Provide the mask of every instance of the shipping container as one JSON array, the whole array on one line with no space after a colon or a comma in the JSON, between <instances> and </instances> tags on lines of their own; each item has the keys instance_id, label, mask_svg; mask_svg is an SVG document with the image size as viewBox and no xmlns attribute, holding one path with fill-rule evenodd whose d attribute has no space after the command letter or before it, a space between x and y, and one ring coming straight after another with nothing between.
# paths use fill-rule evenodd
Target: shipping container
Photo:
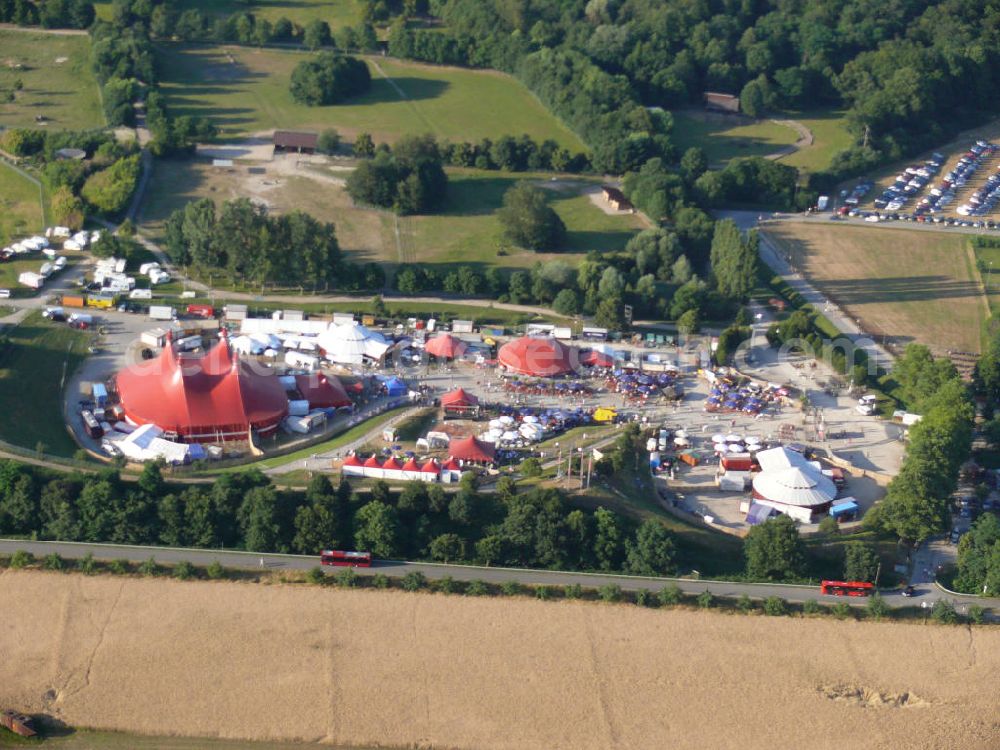
<instances>
[{"instance_id":1,"label":"shipping container","mask_svg":"<svg viewBox=\"0 0 1000 750\"><path fill-rule=\"evenodd\" d=\"M103 434L100 424L91 411L87 410L81 411L81 416L85 429L90 437L94 439L99 439Z\"/></svg>"},{"instance_id":2,"label":"shipping container","mask_svg":"<svg viewBox=\"0 0 1000 750\"><path fill-rule=\"evenodd\" d=\"M232 320L244 320L247 318L248 310L248 306L244 304L230 304L224 307L225 319Z\"/></svg>"},{"instance_id":3,"label":"shipping container","mask_svg":"<svg viewBox=\"0 0 1000 750\"><path fill-rule=\"evenodd\" d=\"M473 333L473 322L470 320L459 320L457 319L452 321L451 328L452 332L457 333Z\"/></svg>"},{"instance_id":4,"label":"shipping container","mask_svg":"<svg viewBox=\"0 0 1000 750\"><path fill-rule=\"evenodd\" d=\"M117 306L119 295L112 292L99 292L99 293L87 295L86 300L86 306L101 309L110 309Z\"/></svg>"},{"instance_id":5,"label":"shipping container","mask_svg":"<svg viewBox=\"0 0 1000 750\"><path fill-rule=\"evenodd\" d=\"M79 295L63 294L61 304L65 307L74 307L81 308L86 305L86 295Z\"/></svg>"},{"instance_id":6,"label":"shipping container","mask_svg":"<svg viewBox=\"0 0 1000 750\"><path fill-rule=\"evenodd\" d=\"M31 272L24 272L19 275L18 280L21 285L37 290L42 288L45 280L43 276L37 273Z\"/></svg>"},{"instance_id":7,"label":"shipping container","mask_svg":"<svg viewBox=\"0 0 1000 750\"><path fill-rule=\"evenodd\" d=\"M174 308L168 306L159 305L155 306L151 306L149 310L149 317L155 320L171 320L175 318L176 314Z\"/></svg>"}]
</instances>

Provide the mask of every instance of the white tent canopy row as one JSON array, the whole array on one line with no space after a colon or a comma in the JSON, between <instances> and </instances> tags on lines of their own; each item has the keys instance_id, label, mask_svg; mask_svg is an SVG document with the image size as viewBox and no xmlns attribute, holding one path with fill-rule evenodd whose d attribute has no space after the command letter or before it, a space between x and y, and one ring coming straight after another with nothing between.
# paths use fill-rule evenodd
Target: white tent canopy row
<instances>
[{"instance_id":1,"label":"white tent canopy row","mask_svg":"<svg viewBox=\"0 0 1000 750\"><path fill-rule=\"evenodd\" d=\"M185 462L191 445L166 440L162 438L163 430L153 424L146 424L136 428L130 433L114 441L125 457L135 461L149 461L161 458L169 464L181 464Z\"/></svg>"},{"instance_id":2,"label":"white tent canopy row","mask_svg":"<svg viewBox=\"0 0 1000 750\"><path fill-rule=\"evenodd\" d=\"M286 348L311 349L315 345L324 351L326 360L339 364L359 365L366 361L381 360L392 345L381 334L353 321L340 323L314 320L299 321L277 320L270 318L246 318L241 323L241 335L233 340L232 344L237 351L251 353L261 353L268 348L279 350L283 344ZM266 340L267 346L260 347Z\"/></svg>"}]
</instances>

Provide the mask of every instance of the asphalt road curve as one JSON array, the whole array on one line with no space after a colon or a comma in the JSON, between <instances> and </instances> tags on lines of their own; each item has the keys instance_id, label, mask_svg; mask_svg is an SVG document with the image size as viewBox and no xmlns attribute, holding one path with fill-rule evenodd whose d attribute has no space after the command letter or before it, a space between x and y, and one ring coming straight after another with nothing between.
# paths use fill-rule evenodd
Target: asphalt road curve
<instances>
[{"instance_id":1,"label":"asphalt road curve","mask_svg":"<svg viewBox=\"0 0 1000 750\"><path fill-rule=\"evenodd\" d=\"M606 584L616 584L626 591L645 589L655 592L667 585L675 584L686 594L698 594L707 590L718 597L737 598L744 595L759 600L776 595L790 602L803 602L812 598L827 604L845 601L853 605L864 606L864 598L822 596L817 586L770 584L565 572L541 570L411 562L391 560L376 560L370 569L360 568L355 571L362 575L380 572L397 578L414 571L422 573L430 580L449 576L458 581L479 580L495 584L516 580L520 584L561 586L575 584L594 589ZM54 552L67 559L78 559L90 553L99 560L125 559L134 562L141 562L153 557L157 562L170 564L185 561L202 567L216 561L225 567L234 569L307 570L318 566L318 557L311 556L163 547L0 539L0 554L9 554L22 549L39 558ZM906 598L896 591L884 592L885 602L892 607L929 605L941 598L951 599L960 611L971 603L1000 609L1000 600L948 595L931 584L919 587L914 598Z\"/></svg>"}]
</instances>

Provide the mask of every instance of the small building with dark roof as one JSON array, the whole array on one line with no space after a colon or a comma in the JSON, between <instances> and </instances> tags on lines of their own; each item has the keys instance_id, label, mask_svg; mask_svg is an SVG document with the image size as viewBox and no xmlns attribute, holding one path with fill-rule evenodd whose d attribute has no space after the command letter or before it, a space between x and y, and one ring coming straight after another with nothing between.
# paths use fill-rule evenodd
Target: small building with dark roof
<instances>
[{"instance_id":1,"label":"small building with dark roof","mask_svg":"<svg viewBox=\"0 0 1000 750\"><path fill-rule=\"evenodd\" d=\"M704 105L707 110L738 114L740 111L740 102L738 97L730 94L707 91L703 93L703 99Z\"/></svg>"},{"instance_id":2,"label":"small building with dark roof","mask_svg":"<svg viewBox=\"0 0 1000 750\"><path fill-rule=\"evenodd\" d=\"M602 193L605 200L611 207L618 211L623 211L634 212L634 207L626 197L621 190L613 186L602 186Z\"/></svg>"},{"instance_id":3,"label":"small building with dark roof","mask_svg":"<svg viewBox=\"0 0 1000 750\"><path fill-rule=\"evenodd\" d=\"M274 153L286 153L284 152L311 154L316 152L318 140L318 133L311 132L276 130L273 135Z\"/></svg>"}]
</instances>

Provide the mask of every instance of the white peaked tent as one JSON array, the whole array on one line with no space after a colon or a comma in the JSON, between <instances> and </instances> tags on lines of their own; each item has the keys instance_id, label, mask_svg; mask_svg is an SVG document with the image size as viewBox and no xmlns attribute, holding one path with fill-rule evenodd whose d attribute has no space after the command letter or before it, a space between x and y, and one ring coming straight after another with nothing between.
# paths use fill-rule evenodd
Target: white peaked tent
<instances>
[{"instance_id":1,"label":"white peaked tent","mask_svg":"<svg viewBox=\"0 0 1000 750\"><path fill-rule=\"evenodd\" d=\"M391 346L382 336L357 323L347 323L338 325L334 324L318 336L318 344L323 349L328 360L342 364L362 364L364 360L380 360Z\"/></svg>"}]
</instances>

